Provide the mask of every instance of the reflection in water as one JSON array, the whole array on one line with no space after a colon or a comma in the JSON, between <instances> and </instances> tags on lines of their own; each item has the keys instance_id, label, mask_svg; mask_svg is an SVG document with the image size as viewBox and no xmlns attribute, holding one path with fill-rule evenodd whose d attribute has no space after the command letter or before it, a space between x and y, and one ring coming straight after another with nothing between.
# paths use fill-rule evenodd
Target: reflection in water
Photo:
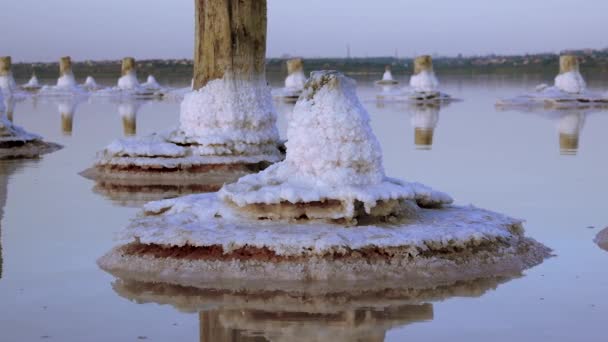
<instances>
[{"instance_id":1,"label":"reflection in water","mask_svg":"<svg viewBox=\"0 0 608 342\"><path fill-rule=\"evenodd\" d=\"M439 121L439 113L441 109L441 105L437 103L429 103L427 104L415 104L410 106L409 109L412 113L411 123L414 128L414 143L418 149L429 150L432 148L434 131Z\"/></svg>"},{"instance_id":2,"label":"reflection in water","mask_svg":"<svg viewBox=\"0 0 608 342\"><path fill-rule=\"evenodd\" d=\"M560 153L563 155L574 155L577 153L579 146L579 136L585 122L585 114L580 112L571 112L563 113L558 120L557 128L559 133L559 141Z\"/></svg>"},{"instance_id":3,"label":"reflection in water","mask_svg":"<svg viewBox=\"0 0 608 342\"><path fill-rule=\"evenodd\" d=\"M513 278L503 277L482 279L428 288L409 288L390 285L374 284L373 288L361 288L345 290L346 286L326 287L309 284L292 284L293 288L271 284L256 284L245 289L236 284L223 284L219 287L200 288L118 279L113 283L114 290L121 296L139 304L150 303L170 305L183 312L199 312L200 342L247 341L383 341L388 330L414 323L434 320L433 302L453 297L478 297Z\"/></svg>"},{"instance_id":4,"label":"reflection in water","mask_svg":"<svg viewBox=\"0 0 608 342\"><path fill-rule=\"evenodd\" d=\"M14 116L14 110L16 101L14 97L10 96L8 96L4 98L5 113L7 119L11 122L13 122Z\"/></svg>"},{"instance_id":5,"label":"reflection in water","mask_svg":"<svg viewBox=\"0 0 608 342\"><path fill-rule=\"evenodd\" d=\"M118 112L122 120L123 132L124 136L132 136L136 135L136 127L137 113L142 105L142 101L131 98L125 98L118 103Z\"/></svg>"},{"instance_id":6,"label":"reflection in water","mask_svg":"<svg viewBox=\"0 0 608 342\"><path fill-rule=\"evenodd\" d=\"M61 121L61 130L64 136L71 136L73 131L73 120L75 112L80 101L72 97L66 97L58 100L57 103L58 112L60 113Z\"/></svg>"},{"instance_id":7,"label":"reflection in water","mask_svg":"<svg viewBox=\"0 0 608 342\"><path fill-rule=\"evenodd\" d=\"M0 279L2 279L3 273L3 262L2 235L2 221L4 212L4 208L6 204L7 198L8 187L8 183L10 175L17 171L22 163L21 161L12 160L8 161L4 161L0 160Z\"/></svg>"}]
</instances>

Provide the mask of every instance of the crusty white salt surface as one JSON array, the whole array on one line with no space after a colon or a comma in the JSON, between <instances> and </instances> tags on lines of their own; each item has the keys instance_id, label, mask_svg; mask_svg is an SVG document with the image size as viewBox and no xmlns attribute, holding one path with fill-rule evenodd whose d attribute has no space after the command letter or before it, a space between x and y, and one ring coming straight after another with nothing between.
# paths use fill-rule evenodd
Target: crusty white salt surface
<instances>
[{"instance_id":1,"label":"crusty white salt surface","mask_svg":"<svg viewBox=\"0 0 608 342\"><path fill-rule=\"evenodd\" d=\"M262 79L251 82L228 80L213 80L201 89L187 94L181 104L179 127L171 131L153 134L145 137L122 139L115 141L101 151L95 166L103 168L117 167L121 168L132 167L141 171L152 170L184 170L206 165L245 165L263 163L273 163L283 159L276 145L279 137L276 125L276 114L272 105L269 88ZM130 173L138 171L133 169Z\"/></svg>"},{"instance_id":2,"label":"crusty white salt surface","mask_svg":"<svg viewBox=\"0 0 608 342\"><path fill-rule=\"evenodd\" d=\"M141 85L144 88L153 90L157 90L161 89L161 87L153 75L149 75L147 78L147 81Z\"/></svg>"},{"instance_id":3,"label":"crusty white salt surface","mask_svg":"<svg viewBox=\"0 0 608 342\"><path fill-rule=\"evenodd\" d=\"M117 85L119 89L124 90L132 90L136 89L140 87L139 81L137 79L135 72L130 72L125 75L120 77L117 82Z\"/></svg>"},{"instance_id":4,"label":"crusty white salt surface","mask_svg":"<svg viewBox=\"0 0 608 342\"><path fill-rule=\"evenodd\" d=\"M55 151L61 148L61 146L53 143L49 143L42 141L42 137L28 132L22 128L11 123L4 115L0 115L0 159L23 158L30 158Z\"/></svg>"},{"instance_id":5,"label":"crusty white salt surface","mask_svg":"<svg viewBox=\"0 0 608 342\"><path fill-rule=\"evenodd\" d=\"M77 84L74 75L71 73L67 73L62 76L58 78L56 86L60 88L72 88L77 86Z\"/></svg>"},{"instance_id":6,"label":"crusty white salt surface","mask_svg":"<svg viewBox=\"0 0 608 342\"><path fill-rule=\"evenodd\" d=\"M597 234L594 240L599 247L607 251L608 251L608 227L601 231Z\"/></svg>"},{"instance_id":7,"label":"crusty white salt surface","mask_svg":"<svg viewBox=\"0 0 608 342\"><path fill-rule=\"evenodd\" d=\"M327 71L313 73L296 107L288 129L287 159L259 173L243 177L235 183L226 185L217 193L195 195L146 204L142 214L120 235L126 245L117 247L98 261L101 267L115 274L133 274L156 281L178 284L224 279L271 279L289 281L312 280L334 281L349 280L406 280L410 282L451 282L520 271L539 263L550 254L547 248L524 236L520 220L474 207L451 206L451 197L420 184L401 181L385 177L380 146L369 125L369 116L355 95L355 82L336 72ZM295 207L339 201L341 207L320 219L272 219L274 204ZM371 215L376 207L396 200L403 210L390 220L347 226L338 220L359 216L358 202L366 213ZM203 257L158 257L151 253L129 253L132 245L139 246L156 246L163 250L178 248L219 251L219 255ZM256 218L246 209L258 205L270 205L265 218Z\"/></svg>"},{"instance_id":8,"label":"crusty white salt surface","mask_svg":"<svg viewBox=\"0 0 608 342\"><path fill-rule=\"evenodd\" d=\"M285 80L285 88L275 89L272 93L273 97L277 98L281 98L290 101L295 101L299 97L303 90L306 81L306 77L303 71L299 70L287 76Z\"/></svg>"},{"instance_id":9,"label":"crusty white salt surface","mask_svg":"<svg viewBox=\"0 0 608 342\"><path fill-rule=\"evenodd\" d=\"M0 78L0 91L6 96L12 93L17 90L17 86L13 76L11 72L6 75L1 75Z\"/></svg>"},{"instance_id":10,"label":"crusty white salt surface","mask_svg":"<svg viewBox=\"0 0 608 342\"><path fill-rule=\"evenodd\" d=\"M83 82L83 87L89 90L95 90L99 88L98 84L97 84L95 79L91 76L87 76L84 83Z\"/></svg>"},{"instance_id":11,"label":"crusty white salt surface","mask_svg":"<svg viewBox=\"0 0 608 342\"><path fill-rule=\"evenodd\" d=\"M412 89L416 92L436 92L439 86L439 82L433 70L424 70L419 73L411 76L409 84Z\"/></svg>"},{"instance_id":12,"label":"crusty white salt surface","mask_svg":"<svg viewBox=\"0 0 608 342\"><path fill-rule=\"evenodd\" d=\"M32 89L32 90L41 88L41 86L38 79L36 75L32 75L32 76L27 83L23 85L23 88L26 89Z\"/></svg>"}]
</instances>

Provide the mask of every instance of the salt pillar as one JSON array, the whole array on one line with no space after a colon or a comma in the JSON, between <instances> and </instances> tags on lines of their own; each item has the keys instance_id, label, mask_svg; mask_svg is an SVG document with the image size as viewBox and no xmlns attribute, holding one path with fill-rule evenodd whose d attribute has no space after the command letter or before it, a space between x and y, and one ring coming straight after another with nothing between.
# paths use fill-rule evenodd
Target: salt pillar
<instances>
[{"instance_id":1,"label":"salt pillar","mask_svg":"<svg viewBox=\"0 0 608 342\"><path fill-rule=\"evenodd\" d=\"M13 92L16 88L16 83L13 77L12 72L12 60L10 56L0 57L0 91L4 92L5 94L9 94Z\"/></svg>"},{"instance_id":2,"label":"salt pillar","mask_svg":"<svg viewBox=\"0 0 608 342\"><path fill-rule=\"evenodd\" d=\"M579 71L579 65L577 56L571 55L562 55L560 58L560 68L559 75L555 79L555 87L565 92L575 94L583 92L586 88L586 84L582 76Z\"/></svg>"},{"instance_id":3,"label":"salt pillar","mask_svg":"<svg viewBox=\"0 0 608 342\"><path fill-rule=\"evenodd\" d=\"M60 58L59 65L60 76L57 82L57 87L67 88L68 87L76 87L76 81L72 71L72 62L70 56L65 56Z\"/></svg>"},{"instance_id":4,"label":"salt pillar","mask_svg":"<svg viewBox=\"0 0 608 342\"><path fill-rule=\"evenodd\" d=\"M306 77L305 77L303 69L303 62L301 58L294 58L296 59L291 59L286 62L287 66L288 75L285 81L285 87L296 90L302 90L306 81Z\"/></svg>"},{"instance_id":5,"label":"salt pillar","mask_svg":"<svg viewBox=\"0 0 608 342\"><path fill-rule=\"evenodd\" d=\"M415 58L414 63L414 74L410 80L410 85L415 91L420 92L434 92L438 90L439 83L436 77L433 69L433 65L431 56L427 55L423 55Z\"/></svg>"},{"instance_id":6,"label":"salt pillar","mask_svg":"<svg viewBox=\"0 0 608 342\"><path fill-rule=\"evenodd\" d=\"M386 65L385 67L385 71L382 78L382 81L392 81L394 80L392 74L391 70L391 66L390 65Z\"/></svg>"},{"instance_id":7,"label":"salt pillar","mask_svg":"<svg viewBox=\"0 0 608 342\"><path fill-rule=\"evenodd\" d=\"M118 88L125 90L129 90L137 88L139 84L136 73L136 63L134 57L126 57L122 59L121 76L118 81Z\"/></svg>"}]
</instances>

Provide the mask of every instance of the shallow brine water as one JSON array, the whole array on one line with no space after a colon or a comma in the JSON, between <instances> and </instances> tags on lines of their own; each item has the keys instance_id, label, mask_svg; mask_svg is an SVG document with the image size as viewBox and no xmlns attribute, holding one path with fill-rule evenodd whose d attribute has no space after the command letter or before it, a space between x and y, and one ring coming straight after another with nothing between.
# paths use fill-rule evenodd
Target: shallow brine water
<instances>
[{"instance_id":1,"label":"shallow brine water","mask_svg":"<svg viewBox=\"0 0 608 342\"><path fill-rule=\"evenodd\" d=\"M516 95L542 81L538 78L477 77L442 79L444 91L464 100L440 108L417 108L397 103L377 103L371 80L359 80L359 95L372 116L372 125L383 147L385 169L389 176L419 181L451 194L458 204L472 204L525 219L527 234L554 249L555 257L526 272L521 278L470 283L402 296L389 293L362 294L347 291L329 297L288 293L199 293L190 289L146 286L119 282L96 266L96 260L114 245L113 235L138 213L128 195L114 196L95 188L93 183L77 174L93 164L95 153L112 140L123 135L123 122L116 103L100 100L78 103L72 116L65 113L67 105L48 100L28 100L15 104L14 122L66 147L37 161L0 161L0 336L2 341L31 341L43 339L62 341L199 341L288 341L299 340L364 341L437 340L444 338L473 341L551 340L556 341L605 341L608 318L608 254L592 241L595 235L608 224L607 181L608 112L521 113L496 111L494 104L498 98ZM142 104L137 114L137 135L142 135L173 126L178 122L179 103L154 101ZM278 103L281 133L285 133L286 121L292 106ZM573 137L562 137L560 150L560 132L580 128L577 148ZM590 80L591 88L608 89L608 83ZM429 126L435 126L431 137Z\"/></svg>"}]
</instances>

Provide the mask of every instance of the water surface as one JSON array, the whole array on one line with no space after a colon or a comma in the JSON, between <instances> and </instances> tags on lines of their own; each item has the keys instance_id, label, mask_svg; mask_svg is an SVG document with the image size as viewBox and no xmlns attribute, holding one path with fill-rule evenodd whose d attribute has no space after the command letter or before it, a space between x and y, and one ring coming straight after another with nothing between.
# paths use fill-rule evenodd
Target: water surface
<instances>
[{"instance_id":1,"label":"water surface","mask_svg":"<svg viewBox=\"0 0 608 342\"><path fill-rule=\"evenodd\" d=\"M416 108L396 103L377 103L370 79L359 79L359 95L371 114L373 127L383 147L385 171L391 176L418 181L450 193L458 204L472 204L525 219L527 234L553 248L557 256L526 272L523 277L494 283L464 284L456 289L439 289L422 301L382 306L382 293L374 299L310 297L298 300L316 305L315 311L274 296L263 301L255 295L233 298L234 306L221 309L210 304L207 311L201 313L175 303L181 290L123 286L96 266L95 260L114 246L113 236L138 210L93 191L94 184L77 174L92 165L96 151L125 133L117 103L98 100L69 105L47 100L16 102L13 115L14 122L66 147L37 161L0 161L0 228L2 263L0 286L0 330L1 341L36 341L43 339L62 341L211 341L218 340L245 341L308 340L314 333L319 340L439 340L443 338L470 341L559 340L605 341L608 312L608 253L593 243L593 237L608 224L607 181L608 112L527 113L498 111L493 107L497 98L515 95L544 80L535 77L484 77L443 79L443 90L463 100L437 110ZM171 102L151 102L140 105L136 118L138 136L176 125L180 104ZM563 125L579 125L578 147L573 140L559 142ZM291 105L280 104L280 128L283 134ZM431 138L428 128L416 138L416 127L436 122ZM183 299L192 305L209 294L191 294ZM590 87L608 89L608 82L590 80Z\"/></svg>"}]
</instances>

